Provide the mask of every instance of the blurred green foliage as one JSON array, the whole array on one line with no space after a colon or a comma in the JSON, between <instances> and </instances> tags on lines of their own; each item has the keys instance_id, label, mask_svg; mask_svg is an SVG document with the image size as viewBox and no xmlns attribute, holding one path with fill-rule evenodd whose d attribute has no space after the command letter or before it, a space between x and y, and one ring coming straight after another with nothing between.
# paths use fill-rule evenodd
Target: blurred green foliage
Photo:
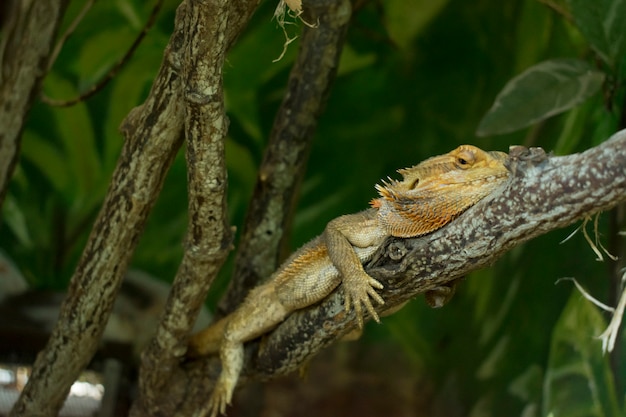
<instances>
[{"instance_id":1,"label":"blurred green foliage","mask_svg":"<svg viewBox=\"0 0 626 417\"><path fill-rule=\"evenodd\" d=\"M392 0L358 3L332 94L319 124L299 202L292 240L294 249L320 232L332 217L363 209L374 195L374 184L394 171L465 143L506 151L510 144L541 146L558 154L577 152L596 145L624 126L626 26L626 0L510 0ZM621 368L610 367L596 339L608 320L566 283L553 285L559 277L576 277L596 298L607 299L610 266L598 262L581 234L560 245L572 229L556 231L512 251L491 268L474 273L459 289L456 298L443 310L431 310L419 299L380 325L368 327L365 343L392 336L415 364L415 369L437 382L441 405L462 404L467 416L624 416L625 343L620 344ZM173 26L176 1L167 0L155 27L120 73L96 97L69 108L56 108L36 102L24 131L21 158L4 207L0 243L34 287L63 289L72 273L107 188L123 140L117 129L127 112L145 99ZM229 174L229 206L231 223L241 225L273 118L284 92L286 78L298 48L295 41L281 61L271 62L281 54L285 35L272 18L275 2L264 2L227 58L224 83L230 128L226 149ZM43 85L46 96L66 100L90 88L122 57L150 13L151 4L137 0L98 1L67 42ZM180 154L168 175L165 186L134 257L133 265L167 281L174 276L181 255L186 223L186 179L184 159ZM68 13L65 28L82 6L73 2ZM603 236L616 233L603 218L600 229ZM216 287L223 288L230 272L228 264ZM488 112L498 95L505 107ZM554 97L569 93L565 104ZM287 26L289 33L296 34L299 26Z\"/></svg>"}]
</instances>

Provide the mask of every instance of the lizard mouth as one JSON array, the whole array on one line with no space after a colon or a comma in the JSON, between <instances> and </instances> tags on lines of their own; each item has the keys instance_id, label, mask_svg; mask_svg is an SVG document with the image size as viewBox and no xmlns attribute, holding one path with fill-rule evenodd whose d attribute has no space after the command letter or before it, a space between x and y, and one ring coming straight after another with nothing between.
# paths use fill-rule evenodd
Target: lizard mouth
<instances>
[{"instance_id":1,"label":"lizard mouth","mask_svg":"<svg viewBox=\"0 0 626 417\"><path fill-rule=\"evenodd\" d=\"M469 180L462 181L462 180L444 183L442 184L449 185L462 185L464 184L469 185L493 180L497 180L506 177L510 174L507 172L499 172L492 174L488 175Z\"/></svg>"},{"instance_id":2,"label":"lizard mouth","mask_svg":"<svg viewBox=\"0 0 626 417\"><path fill-rule=\"evenodd\" d=\"M391 180L383 181L375 186L380 196L389 200L394 200L398 199L400 193L409 192L415 192L424 191L444 186L459 186L463 185L467 186L499 180L509 176L509 171L498 172L483 176L478 177L471 179L461 179L451 178L447 181L445 178L433 179L430 184L426 181L421 181L420 179L416 179L409 183L403 181Z\"/></svg>"}]
</instances>

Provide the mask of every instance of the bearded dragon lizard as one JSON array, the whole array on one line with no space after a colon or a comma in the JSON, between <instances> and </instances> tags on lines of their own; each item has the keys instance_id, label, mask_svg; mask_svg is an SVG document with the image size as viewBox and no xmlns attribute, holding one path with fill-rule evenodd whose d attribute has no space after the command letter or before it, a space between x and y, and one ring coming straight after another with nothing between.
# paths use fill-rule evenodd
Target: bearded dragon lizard
<instances>
[{"instance_id":1,"label":"bearded dragon lizard","mask_svg":"<svg viewBox=\"0 0 626 417\"><path fill-rule=\"evenodd\" d=\"M382 306L385 300L376 292L384 286L364 271L362 263L370 259L388 236L406 238L420 236L441 228L490 193L507 179L509 172L504 163L508 155L501 152L487 152L470 145L464 145L446 154L428 159L413 167L399 170L404 179L384 181L376 187L380 197L371 201L371 208L355 214L341 216L328 223L323 233L290 256L268 281L252 290L242 304L232 313L190 338L187 357L196 357L219 352L222 368L206 410L214 417L218 412L224 414L226 405L230 403L243 363L244 343L268 333L284 320L290 313L321 301L341 284L344 295L344 305L346 312L354 307L357 327L362 328L364 308L376 322L380 320L371 300Z\"/></svg>"}]
</instances>

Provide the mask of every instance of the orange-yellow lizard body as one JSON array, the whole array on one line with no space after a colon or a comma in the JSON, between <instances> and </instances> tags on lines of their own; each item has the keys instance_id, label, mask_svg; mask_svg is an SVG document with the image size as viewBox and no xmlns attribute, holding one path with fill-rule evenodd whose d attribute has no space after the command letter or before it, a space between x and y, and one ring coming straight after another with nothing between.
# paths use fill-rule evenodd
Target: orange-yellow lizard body
<instances>
[{"instance_id":1,"label":"orange-yellow lizard body","mask_svg":"<svg viewBox=\"0 0 626 417\"><path fill-rule=\"evenodd\" d=\"M507 155L501 152L487 152L470 145L464 145L446 154L430 158L413 167L397 171L404 177L401 181L392 180L376 186L380 197L372 201L370 209L354 214L341 216L329 222L322 234L291 255L267 282L253 289L242 304L231 314L190 338L188 355L195 357L219 352L222 368L206 410L213 416L225 412L226 405L230 403L243 363L244 343L266 334L284 320L290 313L321 301L340 285L344 293L346 311L354 308L358 326L362 328L364 307L373 319L380 321L371 300L381 306L385 303L376 290L384 287L364 271L362 263L370 259L388 236L408 238L423 235L439 229L486 196L507 179L509 172L504 164Z\"/></svg>"}]
</instances>

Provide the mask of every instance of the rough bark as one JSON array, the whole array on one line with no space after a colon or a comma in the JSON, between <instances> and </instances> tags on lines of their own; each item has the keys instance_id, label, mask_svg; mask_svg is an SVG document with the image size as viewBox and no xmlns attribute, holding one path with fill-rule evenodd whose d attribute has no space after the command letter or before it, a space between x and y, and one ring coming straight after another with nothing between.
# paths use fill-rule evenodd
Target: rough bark
<instances>
[{"instance_id":1,"label":"rough bark","mask_svg":"<svg viewBox=\"0 0 626 417\"><path fill-rule=\"evenodd\" d=\"M413 239L389 238L366 267L367 272L386 285L380 293L386 301L385 308L394 307L429 290L455 280L472 271L489 265L515 246L547 232L570 224L626 200L626 130L618 133L608 141L583 153L562 157L548 157L539 149L512 148L510 155L511 178L501 189L469 210L444 228L427 236ZM307 362L315 354L354 327L354 314L343 311L343 295L339 289L321 303L293 314L264 339L263 343L253 342L246 345L246 362L242 379L264 379L294 371ZM188 396L208 397L213 379L220 369L216 357L188 364L187 374Z\"/></svg>"},{"instance_id":2,"label":"rough bark","mask_svg":"<svg viewBox=\"0 0 626 417\"><path fill-rule=\"evenodd\" d=\"M218 314L225 314L241 303L248 290L272 274L284 253L280 252L288 235L287 231L292 219L299 187L304 174L312 141L319 117L323 110L336 74L340 57L351 15L351 1L320 0L306 3L306 21L318 23L313 27L304 26L297 58L291 70L285 96L277 113L259 172L253 195L242 231L241 242L237 250L233 275L228 291L220 303Z\"/></svg>"},{"instance_id":3,"label":"rough bark","mask_svg":"<svg viewBox=\"0 0 626 417\"><path fill-rule=\"evenodd\" d=\"M183 6L177 15L175 29L165 53L165 58L146 103L131 112L122 126L126 141L104 203L72 280L59 320L45 349L38 357L30 380L12 411L12 416L45 416L57 414L72 383L93 355L111 310L112 304L147 217L157 197L170 164L181 144L184 131L188 140L187 157L189 168L190 223L185 256L157 336L145 357L147 366L175 362L184 351L181 342L191 326L209 285L222 263L230 244L230 233L224 220L226 179L223 155L223 141L227 125L224 113L221 92L221 69L225 50L232 45L258 4L258 0L228 2L190 2L190 7ZM153 408L166 373L144 373L141 405ZM207 11L219 12L220 24L208 28L205 24L216 17ZM228 26L225 16L232 17ZM40 34L41 28L30 32Z\"/></svg>"},{"instance_id":4,"label":"rough bark","mask_svg":"<svg viewBox=\"0 0 626 417\"><path fill-rule=\"evenodd\" d=\"M94 354L110 313L117 292L148 215L159 193L166 173L182 141L183 105L177 70L180 60L180 33L174 33L160 71L146 102L129 114L122 127L126 140L102 208L97 218L69 287L67 296L61 308L60 316L46 347L38 356L33 368L33 373L12 411L11 416L56 416L64 401L70 387Z\"/></svg>"},{"instance_id":5,"label":"rough bark","mask_svg":"<svg viewBox=\"0 0 626 417\"><path fill-rule=\"evenodd\" d=\"M17 162L23 126L33 101L39 95L41 82L47 72L48 62L54 40L68 1L64 0L4 0L9 2L0 45L0 110L0 124L1 128L0 133L0 206L2 206L13 171Z\"/></svg>"},{"instance_id":6,"label":"rough bark","mask_svg":"<svg viewBox=\"0 0 626 417\"><path fill-rule=\"evenodd\" d=\"M185 254L157 335L144 356L141 398L133 412L140 414L160 410L158 402L169 373L178 368L165 365L176 363L184 351L184 335L188 333L209 285L223 261L230 246L230 233L225 220L225 201L226 179L223 150L223 142L227 126L221 90L221 71L225 52L233 43L258 5L259 0L184 2L178 11L174 32L167 47L162 65L146 103L131 112L121 127L126 141L104 203L72 280L60 317L48 344L35 363L32 376L12 412L11 416L51 416L57 414L72 383L93 355L111 310L112 304L147 217L157 197L168 169L185 136L187 140L187 158L189 169L190 222Z\"/></svg>"},{"instance_id":7,"label":"rough bark","mask_svg":"<svg viewBox=\"0 0 626 417\"><path fill-rule=\"evenodd\" d=\"M228 123L225 113L222 86L222 72L226 51L230 48L258 5L259 0L237 1L216 0L212 1L188 1L179 7L177 22L185 36L181 73L185 111L185 135L187 148L189 219L184 256L174 281L168 301L155 336L142 356L139 397L131 409L132 416L173 416L181 407L182 396L180 390L184 385L174 386L169 382L180 374L179 362L186 349L186 338L192 327L209 288L232 247L232 232L228 224L226 205L227 175L225 163L224 144ZM187 404L192 411L198 404Z\"/></svg>"},{"instance_id":8,"label":"rough bark","mask_svg":"<svg viewBox=\"0 0 626 417\"><path fill-rule=\"evenodd\" d=\"M167 395L173 391L169 381L186 349L186 336L191 329L211 283L219 270L232 246L232 236L226 216L226 189L227 183L224 150L224 142L227 128L222 89L222 70L226 49L226 39L225 35L229 14L226 0L204 2L190 1L180 6L179 15L183 22L183 32L186 36L182 70L182 82L184 86L185 120L185 132L187 148L189 219L184 256L179 269L155 338L143 354L140 375L140 394L131 411L132 416L171 416L179 406L175 398Z\"/></svg>"}]
</instances>

